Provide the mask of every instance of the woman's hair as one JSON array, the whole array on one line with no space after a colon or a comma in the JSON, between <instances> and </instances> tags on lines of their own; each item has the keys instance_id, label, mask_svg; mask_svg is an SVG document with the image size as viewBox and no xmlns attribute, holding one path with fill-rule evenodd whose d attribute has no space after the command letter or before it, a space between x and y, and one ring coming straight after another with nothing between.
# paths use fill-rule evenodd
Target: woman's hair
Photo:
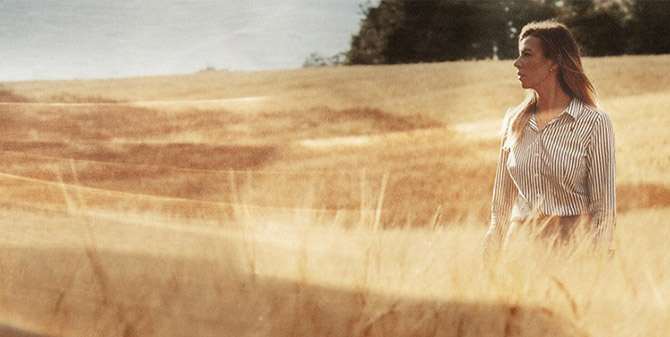
<instances>
[{"instance_id":1,"label":"woman's hair","mask_svg":"<svg viewBox=\"0 0 670 337\"><path fill-rule=\"evenodd\" d=\"M548 58L556 62L558 66L557 70L559 83L562 89L571 97L577 98L591 106L598 107L597 96L594 86L584 72L579 48L571 33L565 25L554 20L547 20L538 22L533 22L524 26L519 36L519 42L525 38L531 36L538 38L541 42L544 57ZM508 112L504 126L504 131L507 139L506 144L511 147L522 137L527 123L537 101L536 92L529 90L525 100L520 105Z\"/></svg>"}]
</instances>

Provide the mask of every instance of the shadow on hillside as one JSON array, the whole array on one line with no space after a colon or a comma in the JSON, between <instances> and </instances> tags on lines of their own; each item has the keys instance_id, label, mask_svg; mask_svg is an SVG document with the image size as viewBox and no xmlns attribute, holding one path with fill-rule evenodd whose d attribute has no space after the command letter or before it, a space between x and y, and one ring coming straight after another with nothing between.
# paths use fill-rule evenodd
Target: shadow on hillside
<instances>
[{"instance_id":1,"label":"shadow on hillside","mask_svg":"<svg viewBox=\"0 0 670 337\"><path fill-rule=\"evenodd\" d=\"M0 102L11 103L119 103L120 101L99 96L82 96L66 93L57 94L41 100L37 101L22 95L17 94L6 88L0 84Z\"/></svg>"},{"instance_id":2,"label":"shadow on hillside","mask_svg":"<svg viewBox=\"0 0 670 337\"><path fill-rule=\"evenodd\" d=\"M343 109L339 110L328 107L313 107L305 112L296 116L296 125L305 125L309 127L323 129L323 131L340 131L336 134L331 136L366 135L387 132L394 132L444 127L443 123L420 114L406 116L390 113L379 109L366 107ZM350 122L357 122L358 129L354 129L350 128ZM362 132L362 128L368 126L370 132ZM315 136L324 137L329 136L328 134L317 135ZM338 126L344 129L337 130Z\"/></svg>"},{"instance_id":3,"label":"shadow on hillside","mask_svg":"<svg viewBox=\"0 0 670 337\"><path fill-rule=\"evenodd\" d=\"M13 326L0 323L0 337L46 337L50 335L41 334L32 332L27 330L23 330Z\"/></svg>"},{"instance_id":4,"label":"shadow on hillside","mask_svg":"<svg viewBox=\"0 0 670 337\"><path fill-rule=\"evenodd\" d=\"M278 148L271 145L226 145L199 143L170 143L120 144L99 142L83 144L79 143L72 144L67 142L0 141L0 148L6 151L21 152L32 155L54 157L66 159L87 160L121 164L155 165L191 169L234 170L255 169L263 166L274 159L278 152Z\"/></svg>"},{"instance_id":5,"label":"shadow on hillside","mask_svg":"<svg viewBox=\"0 0 670 337\"><path fill-rule=\"evenodd\" d=\"M104 326L106 335L116 330L126 336L172 335L177 336L196 334L202 336L360 336L482 336L497 337L546 336L561 337L588 336L567 319L547 308L496 303L477 303L457 301L424 300L374 292L367 289L344 289L289 281L251 277L241 271L241 265L225 264L226 256L220 256L216 262L182 256L165 257L129 253L89 251L69 249L19 248L0 247L4 257L3 263L10 276L5 276L4 283L16 290L3 298L4 312L44 332L60 331L58 335L97 335L93 330ZM34 336L27 332L5 326L0 332L7 331L9 336ZM7 268L24 264L25 268ZM10 285L8 279L19 283Z\"/></svg>"},{"instance_id":6,"label":"shadow on hillside","mask_svg":"<svg viewBox=\"0 0 670 337\"><path fill-rule=\"evenodd\" d=\"M0 102L15 103L21 103L30 102L30 99L24 96L16 94L0 85Z\"/></svg>"},{"instance_id":7,"label":"shadow on hillside","mask_svg":"<svg viewBox=\"0 0 670 337\"><path fill-rule=\"evenodd\" d=\"M100 96L82 96L66 93L60 93L62 94L53 95L41 101L47 103L70 103L74 104L85 103L95 103L100 104L119 103L123 101L121 101Z\"/></svg>"},{"instance_id":8,"label":"shadow on hillside","mask_svg":"<svg viewBox=\"0 0 670 337\"><path fill-rule=\"evenodd\" d=\"M479 303L454 301L422 300L390 295L384 295L363 290L337 289L320 286L273 281L255 284L259 293L270 294L278 301L285 304L282 314L271 321L272 336L396 336L487 336L492 337L549 336L558 337L587 336L568 320L547 308L528 306L511 305L502 303Z\"/></svg>"},{"instance_id":9,"label":"shadow on hillside","mask_svg":"<svg viewBox=\"0 0 670 337\"><path fill-rule=\"evenodd\" d=\"M635 184L617 184L617 211L622 212L638 209L661 208L666 208L670 207L670 186L664 184L654 183L639 183Z\"/></svg>"}]
</instances>

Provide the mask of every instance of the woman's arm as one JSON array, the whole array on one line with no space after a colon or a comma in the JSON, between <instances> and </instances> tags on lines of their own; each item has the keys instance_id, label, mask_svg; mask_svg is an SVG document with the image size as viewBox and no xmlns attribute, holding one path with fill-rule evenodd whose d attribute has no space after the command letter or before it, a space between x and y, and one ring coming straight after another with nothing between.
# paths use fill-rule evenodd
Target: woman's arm
<instances>
[{"instance_id":1,"label":"woman's arm","mask_svg":"<svg viewBox=\"0 0 670 337\"><path fill-rule=\"evenodd\" d=\"M595 228L594 229L596 244L601 247L607 249L609 248L613 239L616 220L615 153L615 141L614 130L610 119L605 113L601 113L595 122L592 130L590 142L587 151L588 185L588 189L590 200L590 206Z\"/></svg>"},{"instance_id":2,"label":"woman's arm","mask_svg":"<svg viewBox=\"0 0 670 337\"><path fill-rule=\"evenodd\" d=\"M484 243L484 247L487 252L499 249L503 241L504 236L510 222L510 217L515 197L518 192L510 176L506 165L510 151L509 148L505 148L505 137L503 137L493 190L491 219L488 231L485 237Z\"/></svg>"}]
</instances>

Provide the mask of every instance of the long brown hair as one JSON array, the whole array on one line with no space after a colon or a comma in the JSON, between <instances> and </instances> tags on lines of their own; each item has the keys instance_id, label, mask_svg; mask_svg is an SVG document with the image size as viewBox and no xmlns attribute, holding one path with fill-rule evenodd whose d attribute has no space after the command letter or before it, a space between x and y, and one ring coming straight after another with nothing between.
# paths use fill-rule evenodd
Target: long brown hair
<instances>
[{"instance_id":1,"label":"long brown hair","mask_svg":"<svg viewBox=\"0 0 670 337\"><path fill-rule=\"evenodd\" d=\"M531 36L540 39L544 57L551 59L557 63L558 79L560 85L567 95L580 100L594 107L598 106L597 94L592 83L585 73L582 64L579 48L569 29L563 24L553 20L547 20L538 22L533 22L524 26L519 36L519 43L525 38ZM506 146L511 147L522 137L528 121L537 101L537 93L529 89L525 100L518 106L508 112L504 125L506 138Z\"/></svg>"}]
</instances>

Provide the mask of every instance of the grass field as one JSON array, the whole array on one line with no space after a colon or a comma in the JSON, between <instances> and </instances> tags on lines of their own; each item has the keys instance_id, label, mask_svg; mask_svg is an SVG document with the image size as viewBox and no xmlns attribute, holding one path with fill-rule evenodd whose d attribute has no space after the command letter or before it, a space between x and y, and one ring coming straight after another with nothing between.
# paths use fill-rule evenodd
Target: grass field
<instances>
[{"instance_id":1,"label":"grass field","mask_svg":"<svg viewBox=\"0 0 670 337\"><path fill-rule=\"evenodd\" d=\"M190 75L102 80L16 82L0 84L0 229L0 335L107 336L665 336L670 335L670 258L665 250L670 233L670 182L666 171L670 163L670 70L669 55L586 59L585 66L599 90L603 106L614 122L617 141L618 224L613 257L591 256L580 246L570 256L547 256L544 249L528 242L510 250L496 265L482 265L480 245L486 230L499 143L498 131L504 112L524 98L510 61L489 61L390 66L326 68L268 72L203 72Z\"/></svg>"}]
</instances>

